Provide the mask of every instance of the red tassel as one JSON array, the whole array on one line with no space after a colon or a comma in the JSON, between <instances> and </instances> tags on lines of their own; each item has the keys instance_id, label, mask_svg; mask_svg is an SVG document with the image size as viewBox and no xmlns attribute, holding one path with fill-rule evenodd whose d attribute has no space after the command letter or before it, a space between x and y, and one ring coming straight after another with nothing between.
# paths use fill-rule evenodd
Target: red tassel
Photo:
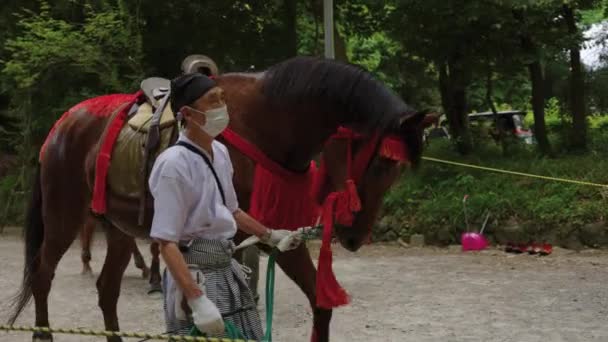
<instances>
[{"instance_id":1,"label":"red tassel","mask_svg":"<svg viewBox=\"0 0 608 342\"><path fill-rule=\"evenodd\" d=\"M347 192L343 191L334 193L335 195L335 202L332 206L334 211L335 219L338 224L346 226L352 226L354 219L354 215L350 209L349 200Z\"/></svg>"},{"instance_id":2,"label":"red tassel","mask_svg":"<svg viewBox=\"0 0 608 342\"><path fill-rule=\"evenodd\" d=\"M356 185L352 179L350 179L346 181L346 190L348 194L348 196L349 208L351 212L357 212L361 210L361 203L356 186Z\"/></svg>"},{"instance_id":3,"label":"red tassel","mask_svg":"<svg viewBox=\"0 0 608 342\"><path fill-rule=\"evenodd\" d=\"M380 156L392 160L401 162L405 162L409 160L408 153L407 149L405 145L398 137L389 136L382 139L381 145L379 151Z\"/></svg>"},{"instance_id":4,"label":"red tassel","mask_svg":"<svg viewBox=\"0 0 608 342\"><path fill-rule=\"evenodd\" d=\"M333 193L328 196L324 207L323 220L323 230L322 243L319 256L316 283L316 305L320 308L330 309L339 306L349 304L349 297L345 290L339 284L334 274L332 265L333 259L331 248L331 244L333 225L333 218L334 206L339 197L339 193Z\"/></svg>"}]
</instances>

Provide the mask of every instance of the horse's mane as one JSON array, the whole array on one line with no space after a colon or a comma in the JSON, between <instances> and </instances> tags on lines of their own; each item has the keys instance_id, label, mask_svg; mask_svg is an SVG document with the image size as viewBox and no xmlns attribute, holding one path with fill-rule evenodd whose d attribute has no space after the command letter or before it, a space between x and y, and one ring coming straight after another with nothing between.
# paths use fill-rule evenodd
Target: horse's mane
<instances>
[{"instance_id":1,"label":"horse's mane","mask_svg":"<svg viewBox=\"0 0 608 342\"><path fill-rule=\"evenodd\" d=\"M275 105L293 108L311 107L329 113L338 114L340 123L347 125L355 125L361 129L372 131L383 131L394 128L404 116L415 114L414 110L408 106L394 93L361 67L331 60L313 57L296 57L270 67L264 74L262 90L267 99Z\"/></svg>"},{"instance_id":2,"label":"horse's mane","mask_svg":"<svg viewBox=\"0 0 608 342\"><path fill-rule=\"evenodd\" d=\"M413 127L399 128L402 119L414 116L418 113L406 104L392 91L359 66L315 57L296 57L270 67L263 75L262 92L271 104L286 108L310 108L330 114L338 114L340 124L354 126L359 130L370 132L391 133L396 133L402 136L409 148L411 161L415 165L419 162L422 151L422 142L415 119Z\"/></svg>"}]
</instances>

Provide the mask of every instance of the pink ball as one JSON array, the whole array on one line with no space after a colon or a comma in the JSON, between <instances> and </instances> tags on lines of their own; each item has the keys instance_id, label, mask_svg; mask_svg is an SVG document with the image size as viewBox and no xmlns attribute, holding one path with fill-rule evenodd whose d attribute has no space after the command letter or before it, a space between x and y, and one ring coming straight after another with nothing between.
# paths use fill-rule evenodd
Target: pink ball
<instances>
[{"instance_id":1,"label":"pink ball","mask_svg":"<svg viewBox=\"0 0 608 342\"><path fill-rule=\"evenodd\" d=\"M485 249L488 245L486 238L482 235L478 233L467 232L461 235L461 243L463 251L477 251Z\"/></svg>"}]
</instances>

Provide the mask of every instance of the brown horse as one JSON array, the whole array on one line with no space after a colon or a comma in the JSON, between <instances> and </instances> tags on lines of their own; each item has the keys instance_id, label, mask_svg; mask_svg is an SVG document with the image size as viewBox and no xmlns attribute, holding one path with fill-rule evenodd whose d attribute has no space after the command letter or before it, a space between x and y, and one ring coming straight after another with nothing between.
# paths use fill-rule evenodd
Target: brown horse
<instances>
[{"instance_id":1,"label":"brown horse","mask_svg":"<svg viewBox=\"0 0 608 342\"><path fill-rule=\"evenodd\" d=\"M371 137L392 134L405 144L412 164L417 163L421 155L423 114L414 112L388 89L361 68L328 60L313 58L295 58L275 65L261 74L226 74L218 77L217 82L225 91L231 117L231 129L256 146L272 161L292 172L305 172L312 160L323 150L326 167L319 198L324 198L333 191L344 189L351 174L351 166L363 150L373 142L372 151L377 152L379 144ZM35 302L36 326L48 326L48 297L57 264L80 231L88 215L96 169L95 160L104 130L109 121L107 116L98 115L81 106L58 124L52 132L43 156L40 160L24 233L26 248L22 289L15 301L14 312L8 323L12 324L33 295ZM114 195L107 191L107 212L102 220L107 240L107 254L97 285L106 330L119 331L117 305L122 277L135 246L134 237L148 237L153 208L150 201L143 228L138 225L138 202ZM352 251L358 250L368 237L385 193L400 174L400 163L375 153L361 166L355 189L360 198L361 208L349 226L336 226L335 235L344 247ZM284 271L302 290L310 301L314 314L313 340L328 341L331 310L316 306L316 270L306 247L302 245L297 249L280 255L276 261ZM253 186L254 162L238 150L228 145L235 170L234 181L241 208L248 210ZM355 139L329 139L340 126L350 127L363 135ZM52 341L51 333L34 333L35 341ZM122 341L113 336L108 341Z\"/></svg>"}]
</instances>

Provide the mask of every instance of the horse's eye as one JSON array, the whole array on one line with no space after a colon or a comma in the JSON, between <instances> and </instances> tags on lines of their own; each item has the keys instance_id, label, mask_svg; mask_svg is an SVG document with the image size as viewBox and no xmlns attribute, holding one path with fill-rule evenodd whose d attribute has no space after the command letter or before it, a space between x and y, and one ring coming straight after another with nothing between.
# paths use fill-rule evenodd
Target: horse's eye
<instances>
[{"instance_id":1,"label":"horse's eye","mask_svg":"<svg viewBox=\"0 0 608 342\"><path fill-rule=\"evenodd\" d=\"M394 162L391 161L385 158L376 158L376 159L373 163L371 170L375 177L376 176L381 176L385 174L394 166Z\"/></svg>"}]
</instances>

